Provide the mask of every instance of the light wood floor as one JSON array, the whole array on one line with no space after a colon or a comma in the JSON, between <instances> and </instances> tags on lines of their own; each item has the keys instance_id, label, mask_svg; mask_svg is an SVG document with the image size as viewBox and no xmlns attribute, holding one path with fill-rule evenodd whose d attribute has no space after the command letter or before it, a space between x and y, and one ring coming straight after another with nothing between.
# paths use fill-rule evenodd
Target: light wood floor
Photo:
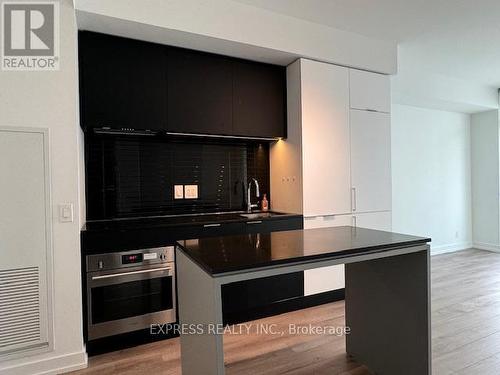
<instances>
[{"instance_id":1,"label":"light wood floor","mask_svg":"<svg viewBox=\"0 0 500 375\"><path fill-rule=\"evenodd\" d=\"M432 289L433 375L455 374L464 375L500 375L500 254L476 250L468 250L460 252L432 257ZM344 338L326 335L258 335L254 333L249 335L225 335L224 345L227 374L295 374L339 374L362 375L371 374L368 370L352 361L345 353ZM180 374L180 360L179 339L172 339L90 358L88 368L74 374L119 374L123 375L134 374ZM289 323L304 324L310 323L315 326L342 326L344 322L344 302L338 302L260 320L252 323L273 324L276 331L287 331Z\"/></svg>"}]
</instances>

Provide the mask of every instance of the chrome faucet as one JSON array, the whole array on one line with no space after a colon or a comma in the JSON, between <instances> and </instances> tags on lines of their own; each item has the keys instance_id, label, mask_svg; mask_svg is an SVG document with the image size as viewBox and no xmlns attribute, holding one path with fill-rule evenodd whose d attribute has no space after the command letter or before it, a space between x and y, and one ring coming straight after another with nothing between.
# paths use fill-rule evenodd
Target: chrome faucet
<instances>
[{"instance_id":1,"label":"chrome faucet","mask_svg":"<svg viewBox=\"0 0 500 375\"><path fill-rule=\"evenodd\" d=\"M252 183L254 183L256 187L256 195L257 199L259 196L260 198L259 185L258 181L254 178L250 179L247 185L247 212L251 214L252 208L258 207L258 204L251 204L251 187Z\"/></svg>"}]
</instances>

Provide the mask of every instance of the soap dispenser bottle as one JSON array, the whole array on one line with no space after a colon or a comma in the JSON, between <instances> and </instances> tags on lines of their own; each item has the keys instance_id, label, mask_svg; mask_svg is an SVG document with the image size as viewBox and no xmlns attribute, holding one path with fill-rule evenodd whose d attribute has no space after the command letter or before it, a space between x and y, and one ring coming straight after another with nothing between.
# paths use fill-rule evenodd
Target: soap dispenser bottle
<instances>
[{"instance_id":1,"label":"soap dispenser bottle","mask_svg":"<svg viewBox=\"0 0 500 375\"><path fill-rule=\"evenodd\" d=\"M267 195L268 194L264 193L263 198L261 202L261 210L264 211L268 211L269 209L269 203L267 199Z\"/></svg>"}]
</instances>

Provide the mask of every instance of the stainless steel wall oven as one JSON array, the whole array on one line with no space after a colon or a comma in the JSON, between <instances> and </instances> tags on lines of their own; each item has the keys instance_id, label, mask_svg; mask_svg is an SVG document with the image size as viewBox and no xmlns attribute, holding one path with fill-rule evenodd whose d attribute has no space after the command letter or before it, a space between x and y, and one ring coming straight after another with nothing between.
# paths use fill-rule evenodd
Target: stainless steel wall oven
<instances>
[{"instance_id":1,"label":"stainless steel wall oven","mask_svg":"<svg viewBox=\"0 0 500 375\"><path fill-rule=\"evenodd\" d=\"M93 255L86 256L87 286L87 304L88 338L90 340L147 328L154 323L162 324L176 322L176 292L174 250L173 246Z\"/></svg>"}]
</instances>

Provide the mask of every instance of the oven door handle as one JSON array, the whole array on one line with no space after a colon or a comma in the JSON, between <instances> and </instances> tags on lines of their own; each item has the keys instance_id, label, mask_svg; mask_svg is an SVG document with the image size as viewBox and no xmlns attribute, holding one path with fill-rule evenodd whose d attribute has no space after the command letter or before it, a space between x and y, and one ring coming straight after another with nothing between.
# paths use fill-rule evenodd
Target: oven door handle
<instances>
[{"instance_id":1,"label":"oven door handle","mask_svg":"<svg viewBox=\"0 0 500 375\"><path fill-rule=\"evenodd\" d=\"M139 274L150 273L160 271L171 271L174 269L171 267L164 267L160 268L157 268L142 270L133 271L127 272L110 274L97 276L92 276L92 280L96 280L107 279L124 276L134 275L135 274Z\"/></svg>"}]
</instances>

